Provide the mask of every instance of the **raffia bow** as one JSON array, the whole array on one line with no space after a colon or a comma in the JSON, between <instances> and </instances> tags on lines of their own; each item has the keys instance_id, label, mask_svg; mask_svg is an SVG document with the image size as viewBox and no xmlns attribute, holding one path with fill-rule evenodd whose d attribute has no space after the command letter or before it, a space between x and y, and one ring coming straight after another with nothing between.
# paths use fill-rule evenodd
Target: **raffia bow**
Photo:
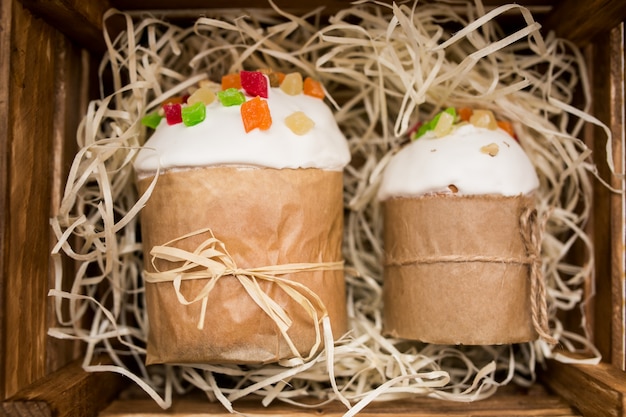
<instances>
[{"instance_id":1,"label":"raffia bow","mask_svg":"<svg viewBox=\"0 0 626 417\"><path fill-rule=\"evenodd\" d=\"M311 263L294 263L248 268L239 268L227 250L224 243L215 237L210 228L205 228L179 237L159 246L154 246L150 252L152 265L155 272L144 271L145 282L152 283L172 282L179 304L186 305L202 302L197 329L203 329L209 296L217 283L222 277L231 276L236 278L254 302L274 321L294 356L298 358L302 357L287 332L293 323L286 311L267 294L262 289L258 282L263 281L274 283L305 310L315 329L316 341L307 358L315 354L322 341L320 327L323 319L328 316L327 309L317 294L303 284L277 276L310 271L326 271L343 269L343 261ZM171 246L176 242L208 232L211 236L204 241L192 252ZM187 299L181 292L182 281L202 279L208 280L200 291L191 299ZM157 259L177 263L183 262L180 266L161 272L156 265Z\"/></svg>"}]
</instances>

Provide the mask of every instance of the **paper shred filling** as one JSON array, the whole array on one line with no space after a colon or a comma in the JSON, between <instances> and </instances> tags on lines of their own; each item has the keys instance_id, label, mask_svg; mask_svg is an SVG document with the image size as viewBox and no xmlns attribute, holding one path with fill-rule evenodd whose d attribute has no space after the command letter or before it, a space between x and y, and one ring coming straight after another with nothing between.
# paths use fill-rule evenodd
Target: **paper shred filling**
<instances>
[{"instance_id":1,"label":"paper shred filling","mask_svg":"<svg viewBox=\"0 0 626 417\"><path fill-rule=\"evenodd\" d=\"M78 131L78 149L57 215L51 222L57 242L52 252L56 282L51 290L58 324L48 331L54 337L81 340L86 345L84 361L86 370L120 372L134 381L164 409L170 406L173 392L184 393L194 386L229 411L236 411L236 400L252 394L262 397L264 406L276 400L311 408L335 400L346 405L346 415L354 415L370 402L427 396L452 401L473 401L488 397L504 384L533 384L536 366L548 357L569 361L542 341L514 346L437 346L383 337L381 325L382 261L382 212L375 196L385 165L406 140L409 127L428 120L448 107L488 109L514 126L517 137L535 165L541 182L538 211L549 215L543 251L551 332L564 350L587 354L586 364L599 361L599 353L589 340L585 318L574 330L560 321L563 312L580 309L588 296L584 288L593 288L593 247L583 228L590 214L592 161L581 135L586 124L600 125L610 142L610 130L588 114L590 89L582 56L571 44L555 37L543 38L530 10L513 3L486 11L481 4L384 4L380 2L352 5L336 13L327 21L318 10L299 17L276 9L256 10L253 16L232 10L198 19L193 27L183 28L147 16L140 20L111 9L104 19L122 18L127 30L114 39L103 33L108 49L101 66L112 78L113 94L91 102ZM348 139L354 162L345 169L345 222L344 249L351 332L308 362L247 366L226 365L144 366L148 322L143 301L141 243L137 232L139 210L146 204L155 182L144 195L136 195L132 161L150 130L139 121L157 110L166 99L182 95L203 80L221 80L227 88L239 88L238 77L220 78L247 68L271 68L286 86L303 87L289 78L301 72L323 83L340 127ZM521 22L517 31L502 39L496 18L504 14ZM96 353L108 353L114 364L106 366L91 363ZM578 265L570 263L570 248L576 245L584 257ZM584 100L577 108L572 102L574 89ZM298 397L316 398L319 404L303 404ZM67 257L75 260L76 268L67 269Z\"/></svg>"}]
</instances>

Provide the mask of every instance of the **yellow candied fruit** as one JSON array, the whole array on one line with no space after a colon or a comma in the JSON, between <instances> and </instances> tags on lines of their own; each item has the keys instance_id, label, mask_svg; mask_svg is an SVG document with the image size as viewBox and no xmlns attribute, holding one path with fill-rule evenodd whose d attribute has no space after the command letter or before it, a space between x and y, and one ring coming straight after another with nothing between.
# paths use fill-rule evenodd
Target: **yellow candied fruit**
<instances>
[{"instance_id":1,"label":"yellow candied fruit","mask_svg":"<svg viewBox=\"0 0 626 417\"><path fill-rule=\"evenodd\" d=\"M288 128L295 134L300 136L305 134L311 130L315 125L314 121L309 118L304 112L298 111L293 113L285 118L285 123Z\"/></svg>"},{"instance_id":2,"label":"yellow candied fruit","mask_svg":"<svg viewBox=\"0 0 626 417\"><path fill-rule=\"evenodd\" d=\"M437 124L434 129L433 132L437 138L440 138L447 135L451 132L454 123L455 117L447 112L442 112L439 117Z\"/></svg>"},{"instance_id":3,"label":"yellow candied fruit","mask_svg":"<svg viewBox=\"0 0 626 417\"><path fill-rule=\"evenodd\" d=\"M281 90L287 94L292 96L300 94L303 92L303 80L301 74L297 72L286 74L280 86Z\"/></svg>"},{"instance_id":4,"label":"yellow candied fruit","mask_svg":"<svg viewBox=\"0 0 626 417\"><path fill-rule=\"evenodd\" d=\"M491 143L482 147L481 147L480 151L483 153L487 154L492 157L493 157L497 155L499 151L499 146L495 143Z\"/></svg>"},{"instance_id":5,"label":"yellow candied fruit","mask_svg":"<svg viewBox=\"0 0 626 417\"><path fill-rule=\"evenodd\" d=\"M201 87L191 94L187 100L187 105L192 105L198 102L202 102L206 105L210 104L216 99L216 95L212 90L207 87Z\"/></svg>"},{"instance_id":6,"label":"yellow candied fruit","mask_svg":"<svg viewBox=\"0 0 626 417\"><path fill-rule=\"evenodd\" d=\"M208 88L212 91L217 91L221 90L221 84L211 80L210 80L205 79L198 82L198 86L201 88Z\"/></svg>"},{"instance_id":7,"label":"yellow candied fruit","mask_svg":"<svg viewBox=\"0 0 626 417\"><path fill-rule=\"evenodd\" d=\"M494 115L492 111L488 110L474 110L469 120L471 124L477 127L481 127L493 130L497 129L498 126Z\"/></svg>"}]
</instances>

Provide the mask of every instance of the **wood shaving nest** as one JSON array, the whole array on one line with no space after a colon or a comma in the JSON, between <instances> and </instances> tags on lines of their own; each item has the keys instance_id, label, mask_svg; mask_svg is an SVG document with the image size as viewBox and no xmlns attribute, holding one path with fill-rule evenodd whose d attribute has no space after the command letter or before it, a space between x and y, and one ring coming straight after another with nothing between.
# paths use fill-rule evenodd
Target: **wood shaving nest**
<instances>
[{"instance_id":1,"label":"wood shaving nest","mask_svg":"<svg viewBox=\"0 0 626 417\"><path fill-rule=\"evenodd\" d=\"M510 383L529 385L535 380L535 368L548 357L567 360L542 341L512 346L438 346L392 339L381 336L382 225L381 208L375 198L382 171L393 154L406 143L406 131L419 120L426 120L446 106L483 108L512 123L520 142L533 162L540 178L539 211L550 215L542 251L551 333L566 351L587 353L595 363L600 357L586 335L564 328L556 313L583 308L594 273L592 243L583 229L591 207L591 174L595 173L588 148L580 137L584 124L601 125L610 144L610 131L589 114L589 86L581 53L565 40L541 35L530 11L514 3L487 10L482 4L459 1L431 4L386 4L359 2L327 18L321 9L296 17L270 3L267 9L215 12L219 17L202 17L189 27L180 27L147 15L130 15L111 10L104 19L123 18L127 28L114 38L104 32L108 50L100 66L100 80L112 79L112 86L101 81L102 99L91 101L77 133L79 149L71 169L59 213L51 222L58 241L52 253L57 281L51 291L59 324L48 332L55 337L80 340L86 344L85 370L120 372L135 381L164 409L170 406L173 392L182 393L196 387L234 412L233 401L251 394L262 396L264 406L276 400L308 407L341 400L346 406L346 415L354 415L371 401L400 399L420 395L455 401L472 401L490 396L501 386ZM226 72L267 67L279 71L299 71L324 83L338 123L348 139L353 161L345 170L345 206L347 210L344 240L351 333L311 361L291 367L273 365L240 367L232 365L144 366L147 321L143 304L141 244L137 235L138 215L149 195L137 195L133 182L132 160L148 134L139 119L167 99L205 79L218 80ZM503 16L518 21L520 30L507 34L496 23ZM573 244L584 246L585 258L573 265L567 258ZM93 356L104 351L114 360L110 366L93 365ZM76 270L64 270L62 260L65 256L75 260ZM577 107L572 103L575 90L584 98ZM315 405L298 401L304 396L319 400ZM136 373L126 367L130 360Z\"/></svg>"}]
</instances>

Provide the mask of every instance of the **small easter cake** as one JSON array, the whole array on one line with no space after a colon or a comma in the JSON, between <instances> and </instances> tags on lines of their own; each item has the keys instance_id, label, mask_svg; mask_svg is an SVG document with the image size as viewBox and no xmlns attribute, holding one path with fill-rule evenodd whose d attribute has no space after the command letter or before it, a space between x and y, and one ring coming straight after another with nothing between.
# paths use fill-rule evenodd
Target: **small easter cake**
<instances>
[{"instance_id":1,"label":"small easter cake","mask_svg":"<svg viewBox=\"0 0 626 417\"><path fill-rule=\"evenodd\" d=\"M134 161L139 191L151 193L141 216L141 223L149 326L146 363L222 363L255 364L304 359L320 351L324 322L329 322L335 339L343 334L347 325L342 251L343 207L343 169L351 159L347 143L324 99L324 90L319 82L296 73L282 74L269 71L243 71L223 76L221 84L202 82L186 95L163 103L162 107L144 118L144 124L155 129Z\"/></svg>"},{"instance_id":2,"label":"small easter cake","mask_svg":"<svg viewBox=\"0 0 626 417\"><path fill-rule=\"evenodd\" d=\"M533 165L513 134L510 124L496 121L492 111L448 108L413 133L411 142L392 157L385 169L377 197L383 203L384 223L384 332L391 336L439 344L487 345L524 342L534 340L545 331L545 299L540 264L540 229L535 206L539 181Z\"/></svg>"}]
</instances>

